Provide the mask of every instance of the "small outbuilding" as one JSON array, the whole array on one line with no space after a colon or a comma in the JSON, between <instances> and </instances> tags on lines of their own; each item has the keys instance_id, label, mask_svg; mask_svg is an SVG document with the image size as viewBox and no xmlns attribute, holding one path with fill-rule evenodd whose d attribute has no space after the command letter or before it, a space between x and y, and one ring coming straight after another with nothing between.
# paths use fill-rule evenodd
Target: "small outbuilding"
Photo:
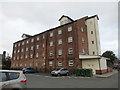
<instances>
[{"instance_id":1,"label":"small outbuilding","mask_svg":"<svg viewBox=\"0 0 120 90\"><path fill-rule=\"evenodd\" d=\"M93 74L102 74L108 72L107 61L106 62L107 58L97 55L79 55L79 59L82 60L82 68L87 69L93 69ZM109 69L109 71L110 71L110 70Z\"/></svg>"}]
</instances>

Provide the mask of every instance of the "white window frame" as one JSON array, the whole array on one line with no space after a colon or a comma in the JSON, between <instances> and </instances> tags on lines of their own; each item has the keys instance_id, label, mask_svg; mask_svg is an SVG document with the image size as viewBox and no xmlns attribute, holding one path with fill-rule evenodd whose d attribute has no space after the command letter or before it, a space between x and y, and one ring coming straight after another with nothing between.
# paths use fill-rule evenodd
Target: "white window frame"
<instances>
[{"instance_id":1,"label":"white window frame","mask_svg":"<svg viewBox=\"0 0 120 90\"><path fill-rule=\"evenodd\" d=\"M24 52L24 49L22 47L21 52Z\"/></svg>"},{"instance_id":2,"label":"white window frame","mask_svg":"<svg viewBox=\"0 0 120 90\"><path fill-rule=\"evenodd\" d=\"M31 50L33 50L33 46L31 46Z\"/></svg>"},{"instance_id":3,"label":"white window frame","mask_svg":"<svg viewBox=\"0 0 120 90\"><path fill-rule=\"evenodd\" d=\"M74 60L69 60L69 66L74 66Z\"/></svg>"},{"instance_id":4,"label":"white window frame","mask_svg":"<svg viewBox=\"0 0 120 90\"><path fill-rule=\"evenodd\" d=\"M84 32L84 30L82 26L81 28L81 32Z\"/></svg>"},{"instance_id":5,"label":"white window frame","mask_svg":"<svg viewBox=\"0 0 120 90\"><path fill-rule=\"evenodd\" d=\"M19 48L17 52L19 53L20 52Z\"/></svg>"},{"instance_id":6,"label":"white window frame","mask_svg":"<svg viewBox=\"0 0 120 90\"><path fill-rule=\"evenodd\" d=\"M39 45L36 45L36 49L39 49Z\"/></svg>"},{"instance_id":7,"label":"white window frame","mask_svg":"<svg viewBox=\"0 0 120 90\"><path fill-rule=\"evenodd\" d=\"M62 34L62 30L58 30L58 35Z\"/></svg>"},{"instance_id":8,"label":"white window frame","mask_svg":"<svg viewBox=\"0 0 120 90\"><path fill-rule=\"evenodd\" d=\"M68 48L68 54L73 54L73 48Z\"/></svg>"},{"instance_id":9,"label":"white window frame","mask_svg":"<svg viewBox=\"0 0 120 90\"><path fill-rule=\"evenodd\" d=\"M39 53L36 53L36 58L40 57L39 56Z\"/></svg>"},{"instance_id":10,"label":"white window frame","mask_svg":"<svg viewBox=\"0 0 120 90\"><path fill-rule=\"evenodd\" d=\"M22 54L21 59L23 59L23 55Z\"/></svg>"},{"instance_id":11,"label":"white window frame","mask_svg":"<svg viewBox=\"0 0 120 90\"><path fill-rule=\"evenodd\" d=\"M83 37L82 38L82 43L86 42L85 41Z\"/></svg>"},{"instance_id":12,"label":"white window frame","mask_svg":"<svg viewBox=\"0 0 120 90\"><path fill-rule=\"evenodd\" d=\"M68 43L72 43L73 41L73 37L68 37Z\"/></svg>"},{"instance_id":13,"label":"white window frame","mask_svg":"<svg viewBox=\"0 0 120 90\"><path fill-rule=\"evenodd\" d=\"M43 49L45 46L43 43L42 45Z\"/></svg>"},{"instance_id":14,"label":"white window frame","mask_svg":"<svg viewBox=\"0 0 120 90\"><path fill-rule=\"evenodd\" d=\"M13 60L15 60L17 58L14 56Z\"/></svg>"},{"instance_id":15,"label":"white window frame","mask_svg":"<svg viewBox=\"0 0 120 90\"><path fill-rule=\"evenodd\" d=\"M18 46L20 46L20 43L18 43Z\"/></svg>"},{"instance_id":16,"label":"white window frame","mask_svg":"<svg viewBox=\"0 0 120 90\"><path fill-rule=\"evenodd\" d=\"M53 32L50 32L50 37L53 37Z\"/></svg>"},{"instance_id":17,"label":"white window frame","mask_svg":"<svg viewBox=\"0 0 120 90\"><path fill-rule=\"evenodd\" d=\"M28 55L25 55L26 60L28 57Z\"/></svg>"},{"instance_id":18,"label":"white window frame","mask_svg":"<svg viewBox=\"0 0 120 90\"><path fill-rule=\"evenodd\" d=\"M42 38L45 39L45 36L43 34Z\"/></svg>"},{"instance_id":19,"label":"white window frame","mask_svg":"<svg viewBox=\"0 0 120 90\"><path fill-rule=\"evenodd\" d=\"M49 54L51 56L53 56L53 51L51 50Z\"/></svg>"},{"instance_id":20,"label":"white window frame","mask_svg":"<svg viewBox=\"0 0 120 90\"><path fill-rule=\"evenodd\" d=\"M58 45L61 45L62 43L62 39L59 39L58 41Z\"/></svg>"},{"instance_id":21,"label":"white window frame","mask_svg":"<svg viewBox=\"0 0 120 90\"><path fill-rule=\"evenodd\" d=\"M31 42L34 42L34 39L32 37Z\"/></svg>"},{"instance_id":22,"label":"white window frame","mask_svg":"<svg viewBox=\"0 0 120 90\"><path fill-rule=\"evenodd\" d=\"M51 46L53 46L53 42L51 40L50 45Z\"/></svg>"},{"instance_id":23,"label":"white window frame","mask_svg":"<svg viewBox=\"0 0 120 90\"><path fill-rule=\"evenodd\" d=\"M30 54L30 58L33 58L33 54Z\"/></svg>"},{"instance_id":24,"label":"white window frame","mask_svg":"<svg viewBox=\"0 0 120 90\"><path fill-rule=\"evenodd\" d=\"M24 41L23 40L22 45L24 45Z\"/></svg>"},{"instance_id":25,"label":"white window frame","mask_svg":"<svg viewBox=\"0 0 120 90\"><path fill-rule=\"evenodd\" d=\"M49 66L53 66L53 61L49 61Z\"/></svg>"},{"instance_id":26,"label":"white window frame","mask_svg":"<svg viewBox=\"0 0 120 90\"><path fill-rule=\"evenodd\" d=\"M72 26L69 26L68 28L68 32L71 32L72 30Z\"/></svg>"},{"instance_id":27,"label":"white window frame","mask_svg":"<svg viewBox=\"0 0 120 90\"><path fill-rule=\"evenodd\" d=\"M62 61L58 61L58 66L62 66Z\"/></svg>"},{"instance_id":28,"label":"white window frame","mask_svg":"<svg viewBox=\"0 0 120 90\"><path fill-rule=\"evenodd\" d=\"M39 37L37 37L37 41L39 41Z\"/></svg>"},{"instance_id":29,"label":"white window frame","mask_svg":"<svg viewBox=\"0 0 120 90\"><path fill-rule=\"evenodd\" d=\"M17 56L17 60L19 60L19 56Z\"/></svg>"},{"instance_id":30,"label":"white window frame","mask_svg":"<svg viewBox=\"0 0 120 90\"><path fill-rule=\"evenodd\" d=\"M26 51L28 51L28 47L26 47Z\"/></svg>"},{"instance_id":31,"label":"white window frame","mask_svg":"<svg viewBox=\"0 0 120 90\"><path fill-rule=\"evenodd\" d=\"M85 50L83 48L82 50L82 54L85 54Z\"/></svg>"},{"instance_id":32,"label":"white window frame","mask_svg":"<svg viewBox=\"0 0 120 90\"><path fill-rule=\"evenodd\" d=\"M58 50L58 55L61 56L62 54L62 49Z\"/></svg>"},{"instance_id":33,"label":"white window frame","mask_svg":"<svg viewBox=\"0 0 120 90\"><path fill-rule=\"evenodd\" d=\"M27 39L26 43L28 44L29 42Z\"/></svg>"},{"instance_id":34,"label":"white window frame","mask_svg":"<svg viewBox=\"0 0 120 90\"><path fill-rule=\"evenodd\" d=\"M30 63L29 66L32 67L32 63Z\"/></svg>"},{"instance_id":35,"label":"white window frame","mask_svg":"<svg viewBox=\"0 0 120 90\"><path fill-rule=\"evenodd\" d=\"M17 44L15 44L15 47L17 47Z\"/></svg>"}]
</instances>

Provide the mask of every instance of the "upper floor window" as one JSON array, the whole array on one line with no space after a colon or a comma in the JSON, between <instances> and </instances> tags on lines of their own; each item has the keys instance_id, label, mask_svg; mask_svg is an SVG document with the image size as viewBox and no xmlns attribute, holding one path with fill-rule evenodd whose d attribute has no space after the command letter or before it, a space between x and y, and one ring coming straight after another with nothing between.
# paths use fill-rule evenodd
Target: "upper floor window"
<instances>
[{"instance_id":1,"label":"upper floor window","mask_svg":"<svg viewBox=\"0 0 120 90\"><path fill-rule=\"evenodd\" d=\"M34 42L34 39L31 39L31 42Z\"/></svg>"},{"instance_id":2,"label":"upper floor window","mask_svg":"<svg viewBox=\"0 0 120 90\"><path fill-rule=\"evenodd\" d=\"M25 57L27 60L28 56L28 55L26 55Z\"/></svg>"},{"instance_id":3,"label":"upper floor window","mask_svg":"<svg viewBox=\"0 0 120 90\"><path fill-rule=\"evenodd\" d=\"M37 54L36 52L36 59L39 55L38 52Z\"/></svg>"},{"instance_id":4,"label":"upper floor window","mask_svg":"<svg viewBox=\"0 0 120 90\"><path fill-rule=\"evenodd\" d=\"M45 38L44 34L43 36L43 40Z\"/></svg>"},{"instance_id":5,"label":"upper floor window","mask_svg":"<svg viewBox=\"0 0 120 90\"><path fill-rule=\"evenodd\" d=\"M81 28L81 32L84 32L84 30L82 26Z\"/></svg>"},{"instance_id":6,"label":"upper floor window","mask_svg":"<svg viewBox=\"0 0 120 90\"><path fill-rule=\"evenodd\" d=\"M17 56L17 60L19 60L19 56Z\"/></svg>"},{"instance_id":7,"label":"upper floor window","mask_svg":"<svg viewBox=\"0 0 120 90\"><path fill-rule=\"evenodd\" d=\"M82 38L82 43L86 42L85 41L83 37Z\"/></svg>"},{"instance_id":8,"label":"upper floor window","mask_svg":"<svg viewBox=\"0 0 120 90\"><path fill-rule=\"evenodd\" d=\"M72 30L72 26L69 26L68 28L68 32L71 32Z\"/></svg>"},{"instance_id":9,"label":"upper floor window","mask_svg":"<svg viewBox=\"0 0 120 90\"><path fill-rule=\"evenodd\" d=\"M62 50L58 50L58 55L62 55Z\"/></svg>"},{"instance_id":10,"label":"upper floor window","mask_svg":"<svg viewBox=\"0 0 120 90\"><path fill-rule=\"evenodd\" d=\"M17 45L20 46L20 43Z\"/></svg>"},{"instance_id":11,"label":"upper floor window","mask_svg":"<svg viewBox=\"0 0 120 90\"><path fill-rule=\"evenodd\" d=\"M33 50L33 46L31 46L31 50Z\"/></svg>"},{"instance_id":12,"label":"upper floor window","mask_svg":"<svg viewBox=\"0 0 120 90\"><path fill-rule=\"evenodd\" d=\"M93 34L93 31L91 31L91 34Z\"/></svg>"},{"instance_id":13,"label":"upper floor window","mask_svg":"<svg viewBox=\"0 0 120 90\"><path fill-rule=\"evenodd\" d=\"M23 47L21 51L24 52L24 51Z\"/></svg>"},{"instance_id":14,"label":"upper floor window","mask_svg":"<svg viewBox=\"0 0 120 90\"><path fill-rule=\"evenodd\" d=\"M32 55L31 53L30 58L33 58L33 54Z\"/></svg>"},{"instance_id":15,"label":"upper floor window","mask_svg":"<svg viewBox=\"0 0 120 90\"><path fill-rule=\"evenodd\" d=\"M94 44L94 41L92 41L92 44Z\"/></svg>"},{"instance_id":16,"label":"upper floor window","mask_svg":"<svg viewBox=\"0 0 120 90\"><path fill-rule=\"evenodd\" d=\"M73 49L71 48L68 49L68 54L73 54Z\"/></svg>"},{"instance_id":17,"label":"upper floor window","mask_svg":"<svg viewBox=\"0 0 120 90\"><path fill-rule=\"evenodd\" d=\"M28 51L28 47L27 46L26 51Z\"/></svg>"},{"instance_id":18,"label":"upper floor window","mask_svg":"<svg viewBox=\"0 0 120 90\"><path fill-rule=\"evenodd\" d=\"M15 47L17 47L17 44L15 44Z\"/></svg>"},{"instance_id":19,"label":"upper floor window","mask_svg":"<svg viewBox=\"0 0 120 90\"><path fill-rule=\"evenodd\" d=\"M23 40L22 45L24 45L24 41Z\"/></svg>"},{"instance_id":20,"label":"upper floor window","mask_svg":"<svg viewBox=\"0 0 120 90\"><path fill-rule=\"evenodd\" d=\"M53 32L50 32L50 37L53 37Z\"/></svg>"},{"instance_id":21,"label":"upper floor window","mask_svg":"<svg viewBox=\"0 0 120 90\"><path fill-rule=\"evenodd\" d=\"M26 43L28 44L29 42L27 39Z\"/></svg>"},{"instance_id":22,"label":"upper floor window","mask_svg":"<svg viewBox=\"0 0 120 90\"><path fill-rule=\"evenodd\" d=\"M18 50L18 54L20 52L19 48Z\"/></svg>"},{"instance_id":23,"label":"upper floor window","mask_svg":"<svg viewBox=\"0 0 120 90\"><path fill-rule=\"evenodd\" d=\"M59 39L58 42L59 45L62 44L62 39Z\"/></svg>"},{"instance_id":24,"label":"upper floor window","mask_svg":"<svg viewBox=\"0 0 120 90\"><path fill-rule=\"evenodd\" d=\"M85 54L85 50L83 48L82 50L82 54Z\"/></svg>"},{"instance_id":25,"label":"upper floor window","mask_svg":"<svg viewBox=\"0 0 120 90\"><path fill-rule=\"evenodd\" d=\"M43 43L42 45L43 49L45 45Z\"/></svg>"},{"instance_id":26,"label":"upper floor window","mask_svg":"<svg viewBox=\"0 0 120 90\"><path fill-rule=\"evenodd\" d=\"M58 30L58 35L62 34L62 30Z\"/></svg>"},{"instance_id":27,"label":"upper floor window","mask_svg":"<svg viewBox=\"0 0 120 90\"><path fill-rule=\"evenodd\" d=\"M39 45L36 45L36 49L39 49Z\"/></svg>"},{"instance_id":28,"label":"upper floor window","mask_svg":"<svg viewBox=\"0 0 120 90\"><path fill-rule=\"evenodd\" d=\"M50 56L53 56L53 51L51 49L50 54Z\"/></svg>"},{"instance_id":29,"label":"upper floor window","mask_svg":"<svg viewBox=\"0 0 120 90\"><path fill-rule=\"evenodd\" d=\"M16 49L14 52L15 55L16 51Z\"/></svg>"},{"instance_id":30,"label":"upper floor window","mask_svg":"<svg viewBox=\"0 0 120 90\"><path fill-rule=\"evenodd\" d=\"M53 46L53 42L51 40L50 45L51 46Z\"/></svg>"},{"instance_id":31,"label":"upper floor window","mask_svg":"<svg viewBox=\"0 0 120 90\"><path fill-rule=\"evenodd\" d=\"M39 41L39 37L37 37L37 41Z\"/></svg>"},{"instance_id":32,"label":"upper floor window","mask_svg":"<svg viewBox=\"0 0 120 90\"><path fill-rule=\"evenodd\" d=\"M23 55L22 54L21 59L23 59Z\"/></svg>"},{"instance_id":33,"label":"upper floor window","mask_svg":"<svg viewBox=\"0 0 120 90\"><path fill-rule=\"evenodd\" d=\"M68 43L69 43L73 42L73 37L68 37Z\"/></svg>"}]
</instances>

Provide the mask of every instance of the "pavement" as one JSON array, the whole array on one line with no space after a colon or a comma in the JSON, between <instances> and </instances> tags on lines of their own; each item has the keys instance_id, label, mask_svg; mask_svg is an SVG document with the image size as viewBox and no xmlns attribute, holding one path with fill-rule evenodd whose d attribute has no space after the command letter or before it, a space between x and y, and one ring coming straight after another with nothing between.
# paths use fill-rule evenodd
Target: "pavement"
<instances>
[{"instance_id":1,"label":"pavement","mask_svg":"<svg viewBox=\"0 0 120 90\"><path fill-rule=\"evenodd\" d=\"M112 72L109 72L109 73L104 73L104 74L96 74L96 75L93 75L93 77L95 77L95 78L106 78L109 77L119 72L117 70L113 70ZM35 73L35 75L41 75L41 76L50 77L51 75L50 73L45 73L45 72L44 73ZM71 77L72 79L74 76L75 78L79 77L79 78L90 78L90 77L81 77L81 76L76 76L75 74L68 76L69 78ZM64 76L63 77L64 77ZM66 76L67 77L67 76Z\"/></svg>"},{"instance_id":2,"label":"pavement","mask_svg":"<svg viewBox=\"0 0 120 90\"><path fill-rule=\"evenodd\" d=\"M112 72L102 74L98 74L94 75L94 77L101 78L106 78L111 76L119 72L117 70L113 70Z\"/></svg>"}]
</instances>

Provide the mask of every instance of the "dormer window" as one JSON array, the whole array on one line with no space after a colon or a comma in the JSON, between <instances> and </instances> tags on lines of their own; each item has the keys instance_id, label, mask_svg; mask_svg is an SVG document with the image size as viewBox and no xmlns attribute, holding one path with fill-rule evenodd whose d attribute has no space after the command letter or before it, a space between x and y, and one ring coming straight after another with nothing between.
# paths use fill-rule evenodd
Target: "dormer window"
<instances>
[{"instance_id":1,"label":"dormer window","mask_svg":"<svg viewBox=\"0 0 120 90\"><path fill-rule=\"evenodd\" d=\"M69 17L64 15L58 20L60 21L60 25L63 25L74 21Z\"/></svg>"}]
</instances>

